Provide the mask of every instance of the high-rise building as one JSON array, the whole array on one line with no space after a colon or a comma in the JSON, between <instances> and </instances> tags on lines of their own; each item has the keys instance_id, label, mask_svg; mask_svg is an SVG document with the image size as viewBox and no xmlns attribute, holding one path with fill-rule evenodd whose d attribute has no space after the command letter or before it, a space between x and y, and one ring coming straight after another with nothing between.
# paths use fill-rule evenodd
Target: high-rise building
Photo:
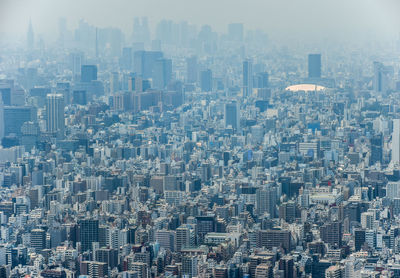
<instances>
[{"instance_id":1,"label":"high-rise building","mask_svg":"<svg viewBox=\"0 0 400 278\"><path fill-rule=\"evenodd\" d=\"M198 216L196 217L197 225L197 229L198 239L200 243L203 243L204 238L206 234L211 232L215 232L216 224L215 217L213 216Z\"/></svg>"},{"instance_id":2,"label":"high-rise building","mask_svg":"<svg viewBox=\"0 0 400 278\"><path fill-rule=\"evenodd\" d=\"M163 58L163 53L158 51L147 51L142 50L138 51L134 51L134 71L136 74L144 79L153 78L154 68L156 61Z\"/></svg>"},{"instance_id":3,"label":"high-rise building","mask_svg":"<svg viewBox=\"0 0 400 278\"><path fill-rule=\"evenodd\" d=\"M336 221L331 223L327 223L320 227L320 237L324 242L329 244L333 246L341 247L342 245L342 238L343 234L342 223L338 221Z\"/></svg>"},{"instance_id":4,"label":"high-rise building","mask_svg":"<svg viewBox=\"0 0 400 278\"><path fill-rule=\"evenodd\" d=\"M81 68L81 82L89 82L97 80L97 66L95 65L82 65Z\"/></svg>"},{"instance_id":5,"label":"high-rise building","mask_svg":"<svg viewBox=\"0 0 400 278\"><path fill-rule=\"evenodd\" d=\"M31 19L29 22L29 25L27 33L27 48L28 50L32 50L34 47L34 34Z\"/></svg>"},{"instance_id":6,"label":"high-rise building","mask_svg":"<svg viewBox=\"0 0 400 278\"><path fill-rule=\"evenodd\" d=\"M400 119L394 119L393 122L392 144L392 163L395 164L400 164Z\"/></svg>"},{"instance_id":7,"label":"high-rise building","mask_svg":"<svg viewBox=\"0 0 400 278\"><path fill-rule=\"evenodd\" d=\"M24 123L31 121L36 121L36 111L33 107L23 106L3 106L3 120L0 117L0 121L4 120L3 121L4 132L4 136L12 134L19 136L22 134L21 129Z\"/></svg>"},{"instance_id":8,"label":"high-rise building","mask_svg":"<svg viewBox=\"0 0 400 278\"><path fill-rule=\"evenodd\" d=\"M393 67L387 66L380 62L374 62L373 65L374 74L373 81L373 90L376 92L386 92L391 86L391 79L393 78L394 72Z\"/></svg>"},{"instance_id":9,"label":"high-rise building","mask_svg":"<svg viewBox=\"0 0 400 278\"><path fill-rule=\"evenodd\" d=\"M271 249L274 247L280 247L282 246L285 250L287 252L291 250L292 246L291 234L289 230L260 230L257 234L257 247L266 247L267 249Z\"/></svg>"},{"instance_id":10,"label":"high-rise building","mask_svg":"<svg viewBox=\"0 0 400 278\"><path fill-rule=\"evenodd\" d=\"M200 86L202 91L205 92L211 92L213 88L212 84L213 82L212 71L209 69L205 70L200 72Z\"/></svg>"},{"instance_id":11,"label":"high-rise building","mask_svg":"<svg viewBox=\"0 0 400 278\"><path fill-rule=\"evenodd\" d=\"M47 121L47 132L51 133L56 134L62 137L64 134L65 125L64 112L64 99L63 95L59 94L48 94L47 97L46 109Z\"/></svg>"},{"instance_id":12,"label":"high-rise building","mask_svg":"<svg viewBox=\"0 0 400 278\"><path fill-rule=\"evenodd\" d=\"M225 127L229 127L230 126L235 130L239 130L240 128L240 116L239 114L240 112L238 104L236 101L232 101L234 102L227 103L225 104L224 108L224 113Z\"/></svg>"},{"instance_id":13,"label":"high-rise building","mask_svg":"<svg viewBox=\"0 0 400 278\"><path fill-rule=\"evenodd\" d=\"M295 277L294 268L294 262L293 257L289 256L285 256L279 260L279 270L283 270L284 274L284 278L291 278Z\"/></svg>"},{"instance_id":14,"label":"high-rise building","mask_svg":"<svg viewBox=\"0 0 400 278\"><path fill-rule=\"evenodd\" d=\"M232 23L228 25L228 36L229 40L237 42L243 41L244 33L244 27L242 23Z\"/></svg>"},{"instance_id":15,"label":"high-rise building","mask_svg":"<svg viewBox=\"0 0 400 278\"><path fill-rule=\"evenodd\" d=\"M190 278L198 276L197 275L197 268L198 260L196 256L186 256L182 258L182 274L185 275Z\"/></svg>"},{"instance_id":16,"label":"high-rise building","mask_svg":"<svg viewBox=\"0 0 400 278\"><path fill-rule=\"evenodd\" d=\"M96 261L106 263L108 267L109 267L112 269L118 266L118 250L116 249L104 248L100 248L95 251L95 255Z\"/></svg>"},{"instance_id":17,"label":"high-rise building","mask_svg":"<svg viewBox=\"0 0 400 278\"><path fill-rule=\"evenodd\" d=\"M194 229L187 225L183 225L176 229L176 251L180 251L183 248L194 246L195 242L195 238Z\"/></svg>"},{"instance_id":18,"label":"high-rise building","mask_svg":"<svg viewBox=\"0 0 400 278\"><path fill-rule=\"evenodd\" d=\"M99 240L99 222L98 220L90 219L79 220L80 232L81 248L83 252L92 249L92 243L94 242L98 242Z\"/></svg>"},{"instance_id":19,"label":"high-rise building","mask_svg":"<svg viewBox=\"0 0 400 278\"><path fill-rule=\"evenodd\" d=\"M266 72L258 72L256 76L256 83L257 81L256 87L260 89L267 88L269 85L269 74Z\"/></svg>"},{"instance_id":20,"label":"high-rise building","mask_svg":"<svg viewBox=\"0 0 400 278\"><path fill-rule=\"evenodd\" d=\"M155 62L153 76L153 87L157 89L163 89L168 85L172 78L172 60L170 59L160 59Z\"/></svg>"},{"instance_id":21,"label":"high-rise building","mask_svg":"<svg viewBox=\"0 0 400 278\"><path fill-rule=\"evenodd\" d=\"M309 54L308 57L308 77L311 78L321 78L321 54Z\"/></svg>"},{"instance_id":22,"label":"high-rise building","mask_svg":"<svg viewBox=\"0 0 400 278\"><path fill-rule=\"evenodd\" d=\"M186 59L186 68L187 72L186 81L189 83L193 83L197 82L198 78L198 69L197 58L196 56L192 56Z\"/></svg>"},{"instance_id":23,"label":"high-rise building","mask_svg":"<svg viewBox=\"0 0 400 278\"><path fill-rule=\"evenodd\" d=\"M35 249L36 252L40 252L42 250L46 248L46 233L44 230L40 229L33 229L31 232L31 247Z\"/></svg>"},{"instance_id":24,"label":"high-rise building","mask_svg":"<svg viewBox=\"0 0 400 278\"><path fill-rule=\"evenodd\" d=\"M133 69L133 51L131 47L124 47L122 50L122 55L120 63L121 69L125 70L129 70L129 71Z\"/></svg>"},{"instance_id":25,"label":"high-rise building","mask_svg":"<svg viewBox=\"0 0 400 278\"><path fill-rule=\"evenodd\" d=\"M365 242L365 230L359 229L355 229L354 232L354 239L355 249L356 251L360 251Z\"/></svg>"},{"instance_id":26,"label":"high-rise building","mask_svg":"<svg viewBox=\"0 0 400 278\"><path fill-rule=\"evenodd\" d=\"M276 208L275 210L277 199L277 191L276 187L268 187L266 188L258 189L256 193L256 198L257 196L256 204L257 212L260 216L266 212L270 215L271 218L274 218L276 213L275 212Z\"/></svg>"},{"instance_id":27,"label":"high-rise building","mask_svg":"<svg viewBox=\"0 0 400 278\"><path fill-rule=\"evenodd\" d=\"M250 59L246 59L243 63L243 97L247 97L251 95L253 92L253 73L252 62Z\"/></svg>"}]
</instances>

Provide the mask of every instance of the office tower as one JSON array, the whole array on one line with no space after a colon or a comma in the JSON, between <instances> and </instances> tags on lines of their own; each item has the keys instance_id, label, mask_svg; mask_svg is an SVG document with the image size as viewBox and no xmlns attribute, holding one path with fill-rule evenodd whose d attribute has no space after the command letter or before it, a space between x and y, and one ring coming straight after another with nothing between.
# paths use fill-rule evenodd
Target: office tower
<instances>
[{"instance_id":1,"label":"office tower","mask_svg":"<svg viewBox=\"0 0 400 278\"><path fill-rule=\"evenodd\" d=\"M74 90L73 92L72 99L72 103L75 104L82 105L86 105L87 103L87 94L86 90Z\"/></svg>"},{"instance_id":2,"label":"office tower","mask_svg":"<svg viewBox=\"0 0 400 278\"><path fill-rule=\"evenodd\" d=\"M150 40L150 29L149 31L148 21L147 17L143 17L140 19L139 17L135 17L134 20L132 38L134 43L135 42L148 43Z\"/></svg>"},{"instance_id":3,"label":"office tower","mask_svg":"<svg viewBox=\"0 0 400 278\"><path fill-rule=\"evenodd\" d=\"M26 151L30 151L36 145L39 140L40 129L38 123L36 122L26 122L22 125L21 130L20 145L24 146Z\"/></svg>"},{"instance_id":4,"label":"office tower","mask_svg":"<svg viewBox=\"0 0 400 278\"><path fill-rule=\"evenodd\" d=\"M213 87L212 84L213 80L212 75L212 71L209 69L205 70L200 72L200 83L201 91L204 92L211 92Z\"/></svg>"},{"instance_id":5,"label":"office tower","mask_svg":"<svg viewBox=\"0 0 400 278\"><path fill-rule=\"evenodd\" d=\"M244 27L242 23L232 23L228 25L228 36L229 40L237 42L239 42L243 41L244 33Z\"/></svg>"},{"instance_id":6,"label":"office tower","mask_svg":"<svg viewBox=\"0 0 400 278\"><path fill-rule=\"evenodd\" d=\"M269 214L271 218L275 218L275 214L277 198L277 188L275 187L268 187L266 188L262 188L257 190L256 195L256 205L257 213L260 215L267 213Z\"/></svg>"},{"instance_id":7,"label":"office tower","mask_svg":"<svg viewBox=\"0 0 400 278\"><path fill-rule=\"evenodd\" d=\"M400 182L388 182L386 186L386 196L391 199L396 198L400 198Z\"/></svg>"},{"instance_id":8,"label":"office tower","mask_svg":"<svg viewBox=\"0 0 400 278\"><path fill-rule=\"evenodd\" d=\"M58 82L56 86L56 87L57 94L62 94L64 99L64 104L66 105L71 103L71 99L72 99L70 90L71 88L71 84L68 82Z\"/></svg>"},{"instance_id":9,"label":"office tower","mask_svg":"<svg viewBox=\"0 0 400 278\"><path fill-rule=\"evenodd\" d=\"M153 87L157 89L163 89L168 85L172 78L172 60L170 59L160 59L155 62L153 76Z\"/></svg>"},{"instance_id":10,"label":"office tower","mask_svg":"<svg viewBox=\"0 0 400 278\"><path fill-rule=\"evenodd\" d=\"M193 229L190 228L190 227L183 225L176 229L176 251L181 251L182 248L193 246L195 242L194 241L195 237Z\"/></svg>"},{"instance_id":11,"label":"office tower","mask_svg":"<svg viewBox=\"0 0 400 278\"><path fill-rule=\"evenodd\" d=\"M114 93L120 90L120 86L119 73L117 72L114 72L110 73L110 93Z\"/></svg>"},{"instance_id":12,"label":"office tower","mask_svg":"<svg viewBox=\"0 0 400 278\"><path fill-rule=\"evenodd\" d=\"M355 249L356 251L360 251L365 242L365 230L360 229L356 229L355 231L354 229L354 239Z\"/></svg>"},{"instance_id":13,"label":"office tower","mask_svg":"<svg viewBox=\"0 0 400 278\"><path fill-rule=\"evenodd\" d=\"M162 59L163 57L163 53L158 51L146 51L143 50L139 51L135 51L134 54L134 73L137 73L136 74L144 79L152 78L153 76L154 66L157 60Z\"/></svg>"},{"instance_id":14,"label":"office tower","mask_svg":"<svg viewBox=\"0 0 400 278\"><path fill-rule=\"evenodd\" d=\"M284 220L289 223L291 223L296 220L297 205L293 201L289 201L285 203L284 203L279 206L279 218Z\"/></svg>"},{"instance_id":15,"label":"office tower","mask_svg":"<svg viewBox=\"0 0 400 278\"><path fill-rule=\"evenodd\" d=\"M321 54L309 54L308 57L308 77L311 78L321 78Z\"/></svg>"},{"instance_id":16,"label":"office tower","mask_svg":"<svg viewBox=\"0 0 400 278\"><path fill-rule=\"evenodd\" d=\"M196 256L184 256L182 259L182 274L190 278L198 276L197 275L197 268L198 260Z\"/></svg>"},{"instance_id":17,"label":"office tower","mask_svg":"<svg viewBox=\"0 0 400 278\"><path fill-rule=\"evenodd\" d=\"M256 83L257 81L256 87L260 89L267 88L269 85L269 74L266 72L259 72L261 73L257 73L256 78Z\"/></svg>"},{"instance_id":18,"label":"office tower","mask_svg":"<svg viewBox=\"0 0 400 278\"><path fill-rule=\"evenodd\" d=\"M252 62L250 59L246 59L243 63L243 78L242 76L243 82L243 97L247 97L253 94L253 75Z\"/></svg>"},{"instance_id":19,"label":"office tower","mask_svg":"<svg viewBox=\"0 0 400 278\"><path fill-rule=\"evenodd\" d=\"M47 121L47 132L55 134L57 133L58 135L63 136L65 127L64 110L65 105L64 104L64 99L62 95L60 94L48 94L47 97L46 109Z\"/></svg>"},{"instance_id":20,"label":"office tower","mask_svg":"<svg viewBox=\"0 0 400 278\"><path fill-rule=\"evenodd\" d=\"M4 136L12 134L16 134L17 136L21 136L21 129L24 123L31 121L36 121L36 111L33 107L23 106L3 106L3 113L4 119L3 117Z\"/></svg>"},{"instance_id":21,"label":"office tower","mask_svg":"<svg viewBox=\"0 0 400 278\"><path fill-rule=\"evenodd\" d=\"M12 93L13 93L14 85L14 81L12 80L1 80L0 83L0 101L2 101L3 105L7 106L11 105Z\"/></svg>"},{"instance_id":22,"label":"office tower","mask_svg":"<svg viewBox=\"0 0 400 278\"><path fill-rule=\"evenodd\" d=\"M370 140L371 146L370 161L370 165L373 165L379 162L380 163L382 163L383 151L383 138L382 134L377 134L379 135L374 135Z\"/></svg>"},{"instance_id":23,"label":"office tower","mask_svg":"<svg viewBox=\"0 0 400 278\"><path fill-rule=\"evenodd\" d=\"M3 263L1 267L0 265L0 278L7 278L7 269L5 265L7 264L5 263Z\"/></svg>"},{"instance_id":24,"label":"office tower","mask_svg":"<svg viewBox=\"0 0 400 278\"><path fill-rule=\"evenodd\" d=\"M373 228L374 220L374 213L370 211L365 212L361 213L361 225L363 229L371 229Z\"/></svg>"},{"instance_id":25,"label":"office tower","mask_svg":"<svg viewBox=\"0 0 400 278\"><path fill-rule=\"evenodd\" d=\"M73 79L75 80L79 80L79 76L81 73L81 69L82 65L84 62L84 56L83 52L74 52L70 54L69 58L70 66L71 71L72 69Z\"/></svg>"},{"instance_id":26,"label":"office tower","mask_svg":"<svg viewBox=\"0 0 400 278\"><path fill-rule=\"evenodd\" d=\"M34 34L31 19L29 22L29 25L27 33L27 48L28 50L32 50L34 47Z\"/></svg>"},{"instance_id":27,"label":"office tower","mask_svg":"<svg viewBox=\"0 0 400 278\"><path fill-rule=\"evenodd\" d=\"M97 66L95 65L82 65L81 68L81 82L89 82L97 80Z\"/></svg>"},{"instance_id":28,"label":"office tower","mask_svg":"<svg viewBox=\"0 0 400 278\"><path fill-rule=\"evenodd\" d=\"M66 38L67 32L67 22L66 18L59 18L58 24L59 36L58 40L61 46L64 46Z\"/></svg>"},{"instance_id":29,"label":"office tower","mask_svg":"<svg viewBox=\"0 0 400 278\"><path fill-rule=\"evenodd\" d=\"M133 51L131 47L124 47L122 50L122 55L120 63L121 69L129 71L133 69Z\"/></svg>"},{"instance_id":30,"label":"office tower","mask_svg":"<svg viewBox=\"0 0 400 278\"><path fill-rule=\"evenodd\" d=\"M392 143L392 163L397 165L400 164L400 119L393 119L393 124Z\"/></svg>"},{"instance_id":31,"label":"office tower","mask_svg":"<svg viewBox=\"0 0 400 278\"><path fill-rule=\"evenodd\" d=\"M35 249L36 252L40 252L42 250L46 248L46 233L44 230L40 229L33 229L31 232L31 247Z\"/></svg>"},{"instance_id":32,"label":"office tower","mask_svg":"<svg viewBox=\"0 0 400 278\"><path fill-rule=\"evenodd\" d=\"M284 248L286 252L290 251L292 247L291 236L291 234L289 230L260 230L257 234L257 247L264 247L268 249L272 249L274 247L280 247Z\"/></svg>"},{"instance_id":33,"label":"office tower","mask_svg":"<svg viewBox=\"0 0 400 278\"><path fill-rule=\"evenodd\" d=\"M197 225L197 229L198 239L199 243L203 243L204 237L207 233L211 232L215 232L215 217L213 216L198 216L196 217Z\"/></svg>"},{"instance_id":34,"label":"office tower","mask_svg":"<svg viewBox=\"0 0 400 278\"><path fill-rule=\"evenodd\" d=\"M238 103L235 101L228 103L225 104L224 108L224 113L225 127L231 127L235 130L240 130L240 114L239 116L240 111Z\"/></svg>"},{"instance_id":35,"label":"office tower","mask_svg":"<svg viewBox=\"0 0 400 278\"><path fill-rule=\"evenodd\" d=\"M320 227L320 236L321 240L333 246L341 247L342 245L342 238L343 234L342 227L342 223L337 221L331 223L327 223Z\"/></svg>"},{"instance_id":36,"label":"office tower","mask_svg":"<svg viewBox=\"0 0 400 278\"><path fill-rule=\"evenodd\" d=\"M373 79L373 90L376 92L385 92L392 87L391 85L393 77L394 77L394 71L393 67L389 66L385 66L385 65L379 62L374 62L373 65L374 74Z\"/></svg>"},{"instance_id":37,"label":"office tower","mask_svg":"<svg viewBox=\"0 0 400 278\"><path fill-rule=\"evenodd\" d=\"M96 261L104 263L106 263L108 267L109 267L112 269L118 266L118 250L116 249L104 248L100 248L95 251L95 257Z\"/></svg>"},{"instance_id":38,"label":"office tower","mask_svg":"<svg viewBox=\"0 0 400 278\"><path fill-rule=\"evenodd\" d=\"M289 256L285 256L279 260L279 270L283 270L284 274L284 278L291 278L295 277L294 272L294 262L293 257Z\"/></svg>"},{"instance_id":39,"label":"office tower","mask_svg":"<svg viewBox=\"0 0 400 278\"><path fill-rule=\"evenodd\" d=\"M187 71L186 82L191 83L193 83L197 82L198 78L198 70L197 57L195 56L190 56L192 57L186 58L186 69Z\"/></svg>"},{"instance_id":40,"label":"office tower","mask_svg":"<svg viewBox=\"0 0 400 278\"><path fill-rule=\"evenodd\" d=\"M5 127L4 112L4 107L2 103L0 101L0 140L2 140L4 136L5 131Z\"/></svg>"},{"instance_id":41,"label":"office tower","mask_svg":"<svg viewBox=\"0 0 400 278\"><path fill-rule=\"evenodd\" d=\"M92 248L92 243L100 241L99 240L99 222L98 220L90 219L86 219L84 220L80 220L79 222L80 230L80 234L81 246L82 252L93 249Z\"/></svg>"},{"instance_id":42,"label":"office tower","mask_svg":"<svg viewBox=\"0 0 400 278\"><path fill-rule=\"evenodd\" d=\"M160 244L160 247L163 247L164 249L171 250L173 253L175 250L175 234L173 231L165 230L159 230L155 232L155 237L156 241Z\"/></svg>"}]
</instances>

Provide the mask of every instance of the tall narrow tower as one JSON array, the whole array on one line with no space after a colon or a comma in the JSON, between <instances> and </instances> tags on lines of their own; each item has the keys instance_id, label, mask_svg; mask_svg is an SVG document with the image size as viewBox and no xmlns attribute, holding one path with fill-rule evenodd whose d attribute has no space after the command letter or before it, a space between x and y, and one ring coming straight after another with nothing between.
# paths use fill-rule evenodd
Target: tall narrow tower
<instances>
[{"instance_id":1,"label":"tall narrow tower","mask_svg":"<svg viewBox=\"0 0 400 278\"><path fill-rule=\"evenodd\" d=\"M392 163L396 164L400 164L400 119L394 119L393 122L392 144Z\"/></svg>"},{"instance_id":2,"label":"tall narrow tower","mask_svg":"<svg viewBox=\"0 0 400 278\"><path fill-rule=\"evenodd\" d=\"M47 131L56 135L59 137L63 137L64 133L65 126L64 111L64 99L62 94L48 94L47 97L46 109L47 117Z\"/></svg>"},{"instance_id":3,"label":"tall narrow tower","mask_svg":"<svg viewBox=\"0 0 400 278\"><path fill-rule=\"evenodd\" d=\"M247 97L251 95L253 91L253 77L252 62L250 59L246 59L243 63L243 97Z\"/></svg>"},{"instance_id":4,"label":"tall narrow tower","mask_svg":"<svg viewBox=\"0 0 400 278\"><path fill-rule=\"evenodd\" d=\"M29 22L29 25L27 33L27 48L28 50L32 50L34 47L34 34L31 19Z\"/></svg>"}]
</instances>

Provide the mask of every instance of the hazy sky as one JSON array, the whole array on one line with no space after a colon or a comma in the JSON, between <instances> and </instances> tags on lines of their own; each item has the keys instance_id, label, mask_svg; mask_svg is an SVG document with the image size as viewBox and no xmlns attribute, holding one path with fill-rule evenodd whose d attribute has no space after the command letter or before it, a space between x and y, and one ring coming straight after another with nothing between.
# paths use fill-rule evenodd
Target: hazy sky
<instances>
[{"instance_id":1,"label":"hazy sky","mask_svg":"<svg viewBox=\"0 0 400 278\"><path fill-rule=\"evenodd\" d=\"M227 29L226 25L231 22L241 22L245 24L245 28L259 28L264 30L272 36L293 36L310 38L318 36L324 36L353 37L358 34L372 38L387 37L397 37L400 32L400 0L394 0L0 0L0 32L25 35L30 17L36 34L57 35L58 17L67 17L69 29L76 27L80 18L84 18L90 23L99 27L112 26L120 27L126 32L131 33L133 16L149 16L150 26L154 26L157 21L163 18L172 19L178 21L185 20L199 25L204 24L209 24L222 33Z\"/></svg>"}]
</instances>

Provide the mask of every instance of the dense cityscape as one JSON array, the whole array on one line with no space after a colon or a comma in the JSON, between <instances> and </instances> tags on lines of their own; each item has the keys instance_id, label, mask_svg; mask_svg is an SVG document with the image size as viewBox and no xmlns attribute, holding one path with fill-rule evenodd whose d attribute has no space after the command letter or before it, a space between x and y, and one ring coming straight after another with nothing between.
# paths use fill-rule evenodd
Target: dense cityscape
<instances>
[{"instance_id":1,"label":"dense cityscape","mask_svg":"<svg viewBox=\"0 0 400 278\"><path fill-rule=\"evenodd\" d=\"M152 29L147 16L131 18L132 31L127 33L116 27L99 27L82 19L75 28L70 28L66 18L59 18L57 40L51 45L35 33L35 21L29 21L23 43L17 46L2 41L0 54L0 277L103 277L138 278L165 277L234 278L295 277L360 278L400 277L400 38L381 50L381 45L371 43L368 47L331 45L321 48L305 44L288 47L273 41L263 30L247 28L245 23L230 23L221 33L209 25L198 26L189 22L163 18Z\"/></svg>"}]
</instances>

